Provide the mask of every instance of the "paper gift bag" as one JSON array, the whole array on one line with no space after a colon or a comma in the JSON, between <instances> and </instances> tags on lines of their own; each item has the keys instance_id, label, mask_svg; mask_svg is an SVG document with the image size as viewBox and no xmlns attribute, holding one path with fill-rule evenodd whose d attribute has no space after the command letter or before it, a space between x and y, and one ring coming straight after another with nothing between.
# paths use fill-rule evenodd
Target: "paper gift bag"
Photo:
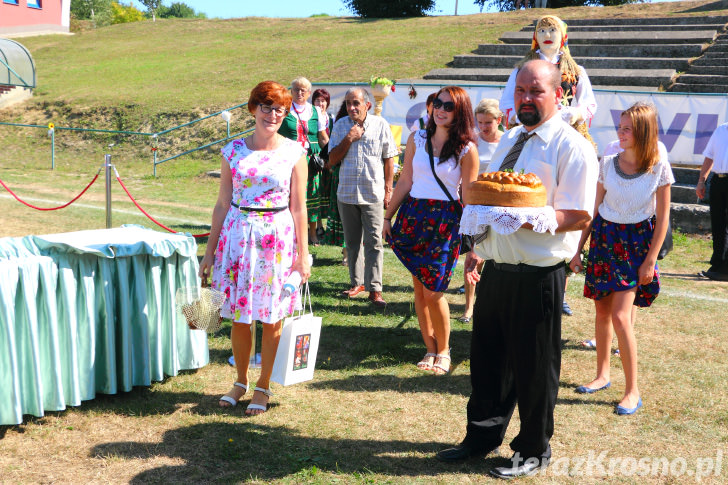
<instances>
[{"instance_id":1,"label":"paper gift bag","mask_svg":"<svg viewBox=\"0 0 728 485\"><path fill-rule=\"evenodd\" d=\"M285 386L302 382L312 380L317 355L322 319L313 315L309 290L306 282L305 289L305 296L301 312L284 320L279 343L272 373L271 380ZM306 302L308 302L309 312L305 313Z\"/></svg>"}]
</instances>

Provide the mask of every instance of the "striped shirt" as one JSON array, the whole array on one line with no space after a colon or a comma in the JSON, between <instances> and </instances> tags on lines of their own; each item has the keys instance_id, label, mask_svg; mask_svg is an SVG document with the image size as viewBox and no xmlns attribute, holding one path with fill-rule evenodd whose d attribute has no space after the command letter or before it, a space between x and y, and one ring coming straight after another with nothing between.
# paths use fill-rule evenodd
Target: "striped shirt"
<instances>
[{"instance_id":1,"label":"striped shirt","mask_svg":"<svg viewBox=\"0 0 728 485\"><path fill-rule=\"evenodd\" d=\"M349 204L370 204L383 202L385 193L383 160L396 156L399 152L388 124L383 118L368 113L364 123L364 133L360 139L352 143L341 163L337 196L339 201ZM339 145L348 134L354 123L348 115L335 122L330 138L329 151Z\"/></svg>"}]
</instances>

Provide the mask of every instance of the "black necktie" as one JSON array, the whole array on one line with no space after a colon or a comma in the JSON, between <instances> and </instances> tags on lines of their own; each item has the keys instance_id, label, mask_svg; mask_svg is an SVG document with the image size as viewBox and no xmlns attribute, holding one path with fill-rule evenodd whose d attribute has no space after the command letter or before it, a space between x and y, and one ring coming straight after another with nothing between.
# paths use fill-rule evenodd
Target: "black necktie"
<instances>
[{"instance_id":1,"label":"black necktie","mask_svg":"<svg viewBox=\"0 0 728 485\"><path fill-rule=\"evenodd\" d=\"M535 133L530 133L523 131L504 159L499 169L501 171L505 170L510 169L512 170L516 163L525 144Z\"/></svg>"}]
</instances>

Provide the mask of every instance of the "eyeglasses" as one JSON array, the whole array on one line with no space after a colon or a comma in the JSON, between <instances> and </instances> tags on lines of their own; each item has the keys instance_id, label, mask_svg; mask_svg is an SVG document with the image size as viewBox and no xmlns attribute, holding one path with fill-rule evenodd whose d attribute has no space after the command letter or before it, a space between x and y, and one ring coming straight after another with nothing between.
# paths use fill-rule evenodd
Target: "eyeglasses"
<instances>
[{"instance_id":1,"label":"eyeglasses","mask_svg":"<svg viewBox=\"0 0 728 485\"><path fill-rule=\"evenodd\" d=\"M434 109L442 109L447 112L453 112L455 108L455 106L454 102L450 101L444 102L440 99L439 98L435 98L432 104Z\"/></svg>"},{"instance_id":2,"label":"eyeglasses","mask_svg":"<svg viewBox=\"0 0 728 485\"><path fill-rule=\"evenodd\" d=\"M275 112L277 116L282 116L287 115L287 114L289 110L283 107L274 108L270 105L260 104L259 107L262 113L266 114L270 114L271 112Z\"/></svg>"}]
</instances>

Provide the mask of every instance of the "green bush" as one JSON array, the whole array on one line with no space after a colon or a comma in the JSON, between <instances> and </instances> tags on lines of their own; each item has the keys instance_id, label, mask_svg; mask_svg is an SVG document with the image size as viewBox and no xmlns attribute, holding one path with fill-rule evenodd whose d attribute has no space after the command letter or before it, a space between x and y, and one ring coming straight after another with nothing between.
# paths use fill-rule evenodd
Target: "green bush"
<instances>
[{"instance_id":1,"label":"green bush","mask_svg":"<svg viewBox=\"0 0 728 485\"><path fill-rule=\"evenodd\" d=\"M343 0L344 5L355 14L361 17L368 18L388 18L417 17L424 16L435 8L435 0Z\"/></svg>"}]
</instances>

